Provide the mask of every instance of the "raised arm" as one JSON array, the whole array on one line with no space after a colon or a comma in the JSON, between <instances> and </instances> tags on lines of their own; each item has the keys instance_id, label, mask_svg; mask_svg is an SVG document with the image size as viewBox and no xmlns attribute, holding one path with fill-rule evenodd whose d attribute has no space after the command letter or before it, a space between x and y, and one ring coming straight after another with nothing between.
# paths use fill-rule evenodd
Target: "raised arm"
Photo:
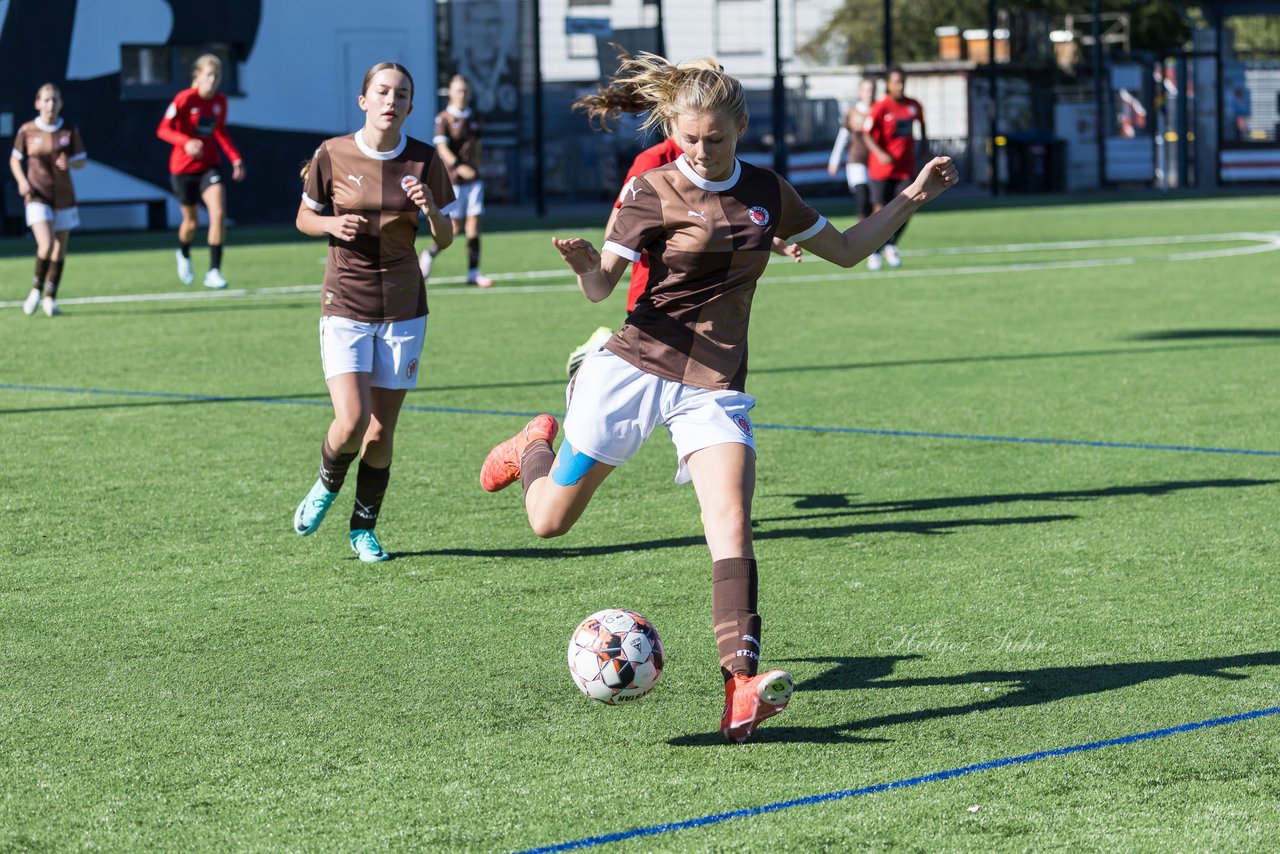
<instances>
[{"instance_id":1,"label":"raised arm","mask_svg":"<svg viewBox=\"0 0 1280 854\"><path fill-rule=\"evenodd\" d=\"M956 183L958 174L950 157L939 157L930 161L907 188L879 211L843 232L829 224L814 236L800 243L805 250L843 267L852 267L880 248L915 211Z\"/></svg>"}]
</instances>

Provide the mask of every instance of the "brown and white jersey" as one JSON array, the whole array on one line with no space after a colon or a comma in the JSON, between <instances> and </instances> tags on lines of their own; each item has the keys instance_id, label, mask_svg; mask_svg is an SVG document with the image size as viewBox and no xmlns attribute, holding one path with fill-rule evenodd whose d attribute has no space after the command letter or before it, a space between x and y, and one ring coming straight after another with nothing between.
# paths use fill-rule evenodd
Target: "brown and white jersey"
<instances>
[{"instance_id":1,"label":"brown and white jersey","mask_svg":"<svg viewBox=\"0 0 1280 854\"><path fill-rule=\"evenodd\" d=\"M432 142L438 145L444 143L455 156L458 164L465 164L471 166L479 178L479 161L478 157L479 137L482 125L480 121L470 109L458 110L451 105L438 114L435 121L435 134ZM458 178L455 167L449 167L449 180L455 184L462 183Z\"/></svg>"},{"instance_id":2,"label":"brown and white jersey","mask_svg":"<svg viewBox=\"0 0 1280 854\"><path fill-rule=\"evenodd\" d=\"M14 138L12 155L26 164L27 179L31 186L31 192L25 201L45 204L55 209L69 208L77 205L69 170L56 168L55 162L60 154L65 153L69 163L87 158L78 128L65 123L60 117L54 125L46 125L37 118L22 124Z\"/></svg>"},{"instance_id":3,"label":"brown and white jersey","mask_svg":"<svg viewBox=\"0 0 1280 854\"><path fill-rule=\"evenodd\" d=\"M354 240L344 241L331 237L322 291L322 313L365 322L387 322L407 320L427 315L426 293L414 246L420 212L405 192L417 182L425 184L442 211L455 201L443 164L433 147L403 134L397 148L382 153L366 145L359 131L350 135L324 141L313 155L302 198L305 205L318 212L330 206L335 215L356 214L366 218Z\"/></svg>"},{"instance_id":4,"label":"brown and white jersey","mask_svg":"<svg viewBox=\"0 0 1280 854\"><path fill-rule=\"evenodd\" d=\"M622 192L622 203L603 249L634 262L647 250L650 264L649 280L622 328L605 346L608 350L648 373L700 388L744 390L747 367L747 335L751 303L758 280L767 265L774 237L798 243L821 232L827 221L803 201L793 187L774 172L738 161L730 178L716 183L700 177L682 155L676 161L631 179Z\"/></svg>"}]
</instances>

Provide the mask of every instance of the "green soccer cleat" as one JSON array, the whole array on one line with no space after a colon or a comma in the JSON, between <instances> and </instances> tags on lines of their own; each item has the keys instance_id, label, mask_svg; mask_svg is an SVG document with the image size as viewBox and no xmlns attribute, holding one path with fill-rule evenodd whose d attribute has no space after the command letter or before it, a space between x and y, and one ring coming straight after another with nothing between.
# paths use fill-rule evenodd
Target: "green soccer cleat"
<instances>
[{"instance_id":1,"label":"green soccer cleat","mask_svg":"<svg viewBox=\"0 0 1280 854\"><path fill-rule=\"evenodd\" d=\"M387 560L391 557L381 546L373 529L357 529L350 532L350 538L351 546L362 562L371 563Z\"/></svg>"},{"instance_id":2,"label":"green soccer cleat","mask_svg":"<svg viewBox=\"0 0 1280 854\"><path fill-rule=\"evenodd\" d=\"M338 495L338 492L330 492L326 490L322 481L318 479L308 494L297 507L294 519L295 532L301 536L307 536L315 532L323 520L328 510Z\"/></svg>"}]
</instances>

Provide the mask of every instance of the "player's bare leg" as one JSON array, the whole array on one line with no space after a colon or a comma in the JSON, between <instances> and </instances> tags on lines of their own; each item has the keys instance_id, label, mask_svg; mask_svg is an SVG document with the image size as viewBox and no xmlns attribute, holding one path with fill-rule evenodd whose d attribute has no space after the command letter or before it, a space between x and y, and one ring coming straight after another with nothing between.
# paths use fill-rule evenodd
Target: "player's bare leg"
<instances>
[{"instance_id":1,"label":"player's bare leg","mask_svg":"<svg viewBox=\"0 0 1280 854\"><path fill-rule=\"evenodd\" d=\"M468 254L468 283L483 288L492 286L493 280L489 277L482 274L479 269L480 247L480 219L478 215L468 214L465 218L465 232L467 240ZM455 219L455 234L458 221Z\"/></svg>"},{"instance_id":2,"label":"player's bare leg","mask_svg":"<svg viewBox=\"0 0 1280 854\"><path fill-rule=\"evenodd\" d=\"M210 267L203 281L206 287L217 289L225 288L228 284L220 269L225 232L225 191L222 183L214 183L204 190L201 197L208 212L209 222L207 237L210 251Z\"/></svg>"},{"instance_id":3,"label":"player's bare leg","mask_svg":"<svg viewBox=\"0 0 1280 854\"><path fill-rule=\"evenodd\" d=\"M328 383L334 416L321 447L320 476L295 511L294 522L295 532L303 536L311 535L318 528L338 494L350 466L357 456L363 443L372 418L372 393L369 373L345 373L329 378Z\"/></svg>"},{"instance_id":4,"label":"player's bare leg","mask_svg":"<svg viewBox=\"0 0 1280 854\"><path fill-rule=\"evenodd\" d=\"M177 274L182 284L190 284L195 280L190 258L190 251L198 226L198 206L182 204L180 208L182 216L182 220L178 228L178 236L180 247L176 254L177 268Z\"/></svg>"},{"instance_id":5,"label":"player's bare leg","mask_svg":"<svg viewBox=\"0 0 1280 854\"><path fill-rule=\"evenodd\" d=\"M59 287L64 268L67 246L70 235L70 229L54 232L52 246L49 256L48 273L43 287L42 310L46 316L52 317L61 313L56 300Z\"/></svg>"},{"instance_id":6,"label":"player's bare leg","mask_svg":"<svg viewBox=\"0 0 1280 854\"><path fill-rule=\"evenodd\" d=\"M407 389L390 389L374 387L369 389L371 407L367 424L362 440L362 453L358 469L355 502L350 522L350 540L353 549L364 563L372 563L388 559L390 555L384 550L374 531L388 483L393 453L394 434Z\"/></svg>"},{"instance_id":7,"label":"player's bare leg","mask_svg":"<svg viewBox=\"0 0 1280 854\"><path fill-rule=\"evenodd\" d=\"M32 288L23 304L23 312L29 316L34 314L38 309L43 291L44 284L47 279L54 242L53 222L34 222L30 227L37 246L35 265L35 270L32 281Z\"/></svg>"}]
</instances>

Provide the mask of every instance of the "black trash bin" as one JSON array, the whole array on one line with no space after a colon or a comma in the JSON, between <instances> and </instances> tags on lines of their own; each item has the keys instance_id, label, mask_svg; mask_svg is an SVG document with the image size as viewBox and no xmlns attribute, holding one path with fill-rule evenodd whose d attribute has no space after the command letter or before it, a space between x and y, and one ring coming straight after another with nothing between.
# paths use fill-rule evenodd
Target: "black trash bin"
<instances>
[{"instance_id":1,"label":"black trash bin","mask_svg":"<svg viewBox=\"0 0 1280 854\"><path fill-rule=\"evenodd\" d=\"M1066 155L1066 141L1055 139L1051 134L1036 132L1007 134L1006 151L1008 181L1007 190L1014 193L1038 193L1061 192L1065 189Z\"/></svg>"}]
</instances>

